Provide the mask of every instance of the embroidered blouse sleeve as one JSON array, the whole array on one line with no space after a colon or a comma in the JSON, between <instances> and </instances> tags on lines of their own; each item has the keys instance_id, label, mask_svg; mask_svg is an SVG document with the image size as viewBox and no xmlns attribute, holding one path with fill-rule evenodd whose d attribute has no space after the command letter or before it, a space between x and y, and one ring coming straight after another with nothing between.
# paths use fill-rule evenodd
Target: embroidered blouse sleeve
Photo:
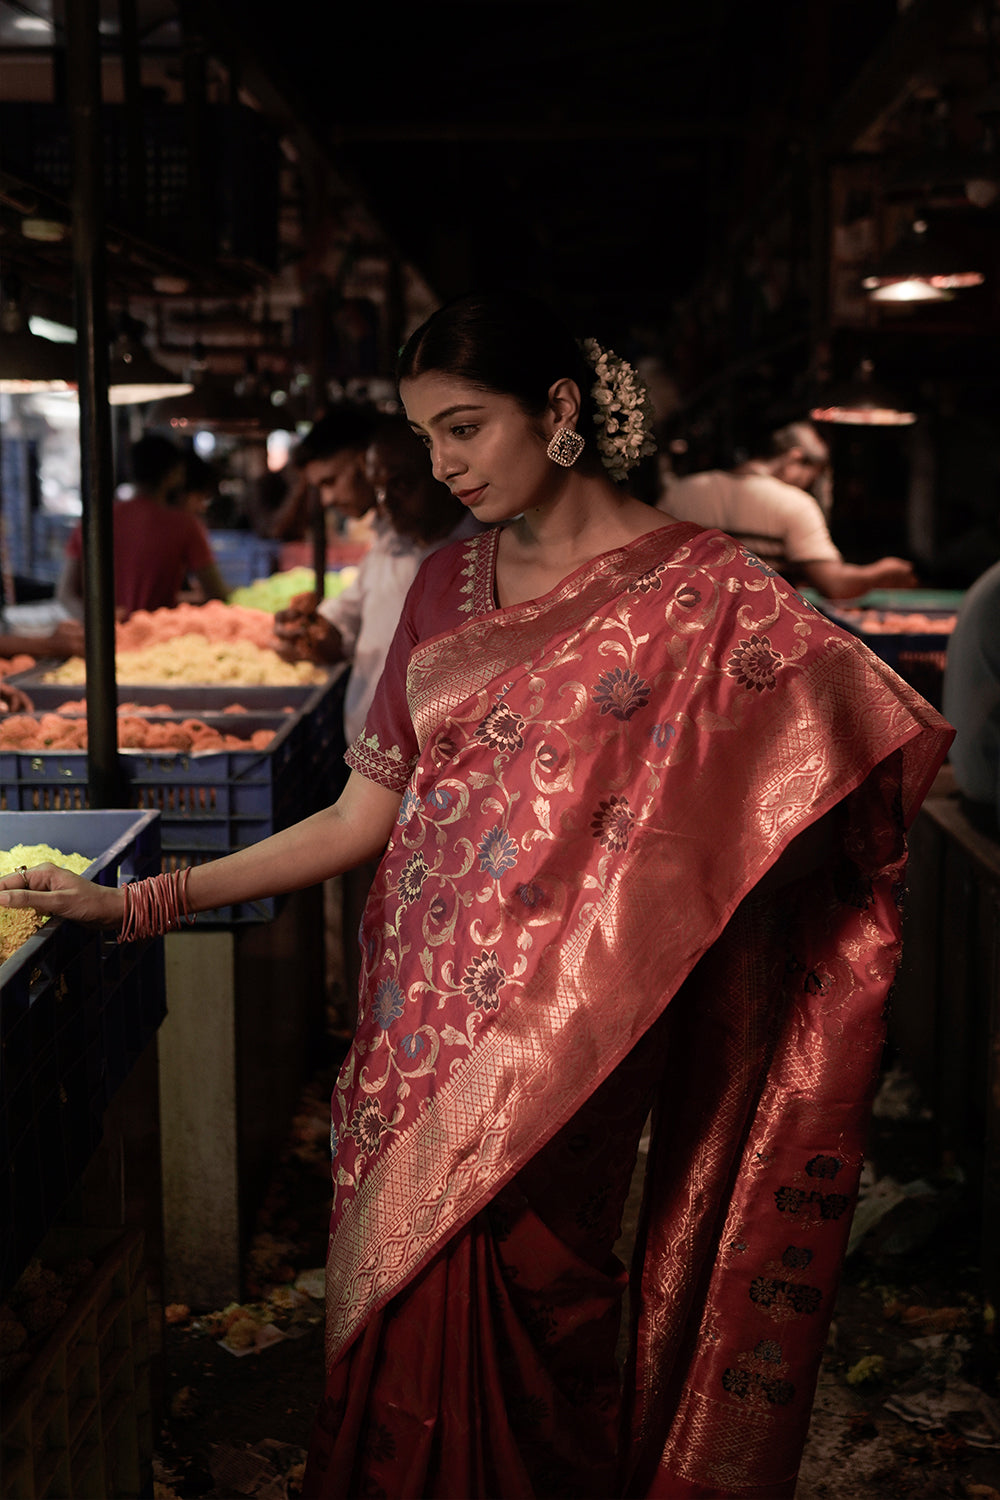
<instances>
[{"instance_id":1,"label":"embroidered blouse sleeve","mask_svg":"<svg viewBox=\"0 0 1000 1500\"><path fill-rule=\"evenodd\" d=\"M405 789L419 752L406 694L406 681L409 658L419 636L417 617L423 593L423 576L421 571L410 588L362 731L345 752L345 760L350 767L374 782L400 793Z\"/></svg>"}]
</instances>

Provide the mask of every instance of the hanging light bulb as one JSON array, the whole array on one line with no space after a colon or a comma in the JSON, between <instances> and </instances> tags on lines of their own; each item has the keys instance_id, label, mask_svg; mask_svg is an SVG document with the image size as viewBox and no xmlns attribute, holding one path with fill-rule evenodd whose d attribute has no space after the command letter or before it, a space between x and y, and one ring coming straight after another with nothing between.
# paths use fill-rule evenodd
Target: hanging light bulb
<instances>
[{"instance_id":1,"label":"hanging light bulb","mask_svg":"<svg viewBox=\"0 0 1000 1500\"><path fill-rule=\"evenodd\" d=\"M112 351L109 373L109 404L113 406L137 404L186 395L193 389L193 385L153 359L138 338L130 322L119 334Z\"/></svg>"},{"instance_id":2,"label":"hanging light bulb","mask_svg":"<svg viewBox=\"0 0 1000 1500\"><path fill-rule=\"evenodd\" d=\"M264 433L282 424L276 408L260 388L255 362L252 356L247 359L244 375L237 381L207 374L179 400L171 401L162 413L154 412L154 420L170 427L180 433L200 430L237 436L245 434Z\"/></svg>"},{"instance_id":3,"label":"hanging light bulb","mask_svg":"<svg viewBox=\"0 0 1000 1500\"><path fill-rule=\"evenodd\" d=\"M77 379L75 352L72 345L43 337L31 331L17 292L8 283L0 309L0 394L8 395L45 392L68 392L76 389Z\"/></svg>"},{"instance_id":4,"label":"hanging light bulb","mask_svg":"<svg viewBox=\"0 0 1000 1500\"><path fill-rule=\"evenodd\" d=\"M860 283L871 301L886 303L926 303L952 300L956 291L981 284L984 280L983 273L973 267L971 256L940 245L938 237L930 235L926 219L916 218L908 230L874 269Z\"/></svg>"},{"instance_id":5,"label":"hanging light bulb","mask_svg":"<svg viewBox=\"0 0 1000 1500\"><path fill-rule=\"evenodd\" d=\"M916 413L884 387L876 383L873 377L874 365L870 359L862 359L853 378L848 381L832 386L828 394L810 410L810 417L815 422L860 426L899 426L912 425L916 420Z\"/></svg>"}]
</instances>

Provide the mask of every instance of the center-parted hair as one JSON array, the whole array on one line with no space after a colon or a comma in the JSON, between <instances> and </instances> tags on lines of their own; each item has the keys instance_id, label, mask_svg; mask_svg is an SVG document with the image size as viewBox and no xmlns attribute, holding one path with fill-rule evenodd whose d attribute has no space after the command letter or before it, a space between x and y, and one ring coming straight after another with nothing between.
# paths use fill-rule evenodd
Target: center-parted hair
<instances>
[{"instance_id":1,"label":"center-parted hair","mask_svg":"<svg viewBox=\"0 0 1000 1500\"><path fill-rule=\"evenodd\" d=\"M515 398L527 415L538 416L545 410L551 386L563 377L574 380L581 392L581 412L576 428L592 444L596 436L591 393L595 375L571 333L545 304L529 297L504 291L465 295L443 305L411 335L400 354L396 370L398 382L432 372L446 374L481 389Z\"/></svg>"}]
</instances>

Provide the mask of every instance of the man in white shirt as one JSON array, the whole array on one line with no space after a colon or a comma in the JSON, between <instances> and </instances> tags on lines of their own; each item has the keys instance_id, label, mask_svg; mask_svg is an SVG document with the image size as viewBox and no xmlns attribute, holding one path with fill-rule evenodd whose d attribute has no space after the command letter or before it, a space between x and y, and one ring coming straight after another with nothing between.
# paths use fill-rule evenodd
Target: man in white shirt
<instances>
[{"instance_id":1,"label":"man in white shirt","mask_svg":"<svg viewBox=\"0 0 1000 1500\"><path fill-rule=\"evenodd\" d=\"M379 414L374 406L362 402L342 401L333 405L316 421L290 454L289 463L299 480L291 485L285 499L267 520L267 535L284 538L294 538L306 534L310 491L317 491L325 512L336 514L343 526L360 533L367 542L375 498L365 467L366 452L378 422Z\"/></svg>"},{"instance_id":2,"label":"man in white shirt","mask_svg":"<svg viewBox=\"0 0 1000 1500\"><path fill-rule=\"evenodd\" d=\"M402 415L384 418L366 451L365 473L378 504L372 544L359 566L356 580L336 598L318 602L315 594L300 595L275 618L279 652L288 659L333 663L344 660L352 663L344 702L344 726L347 745L361 733L407 593L423 559L439 548L483 529L467 509L432 474L427 452ZM340 1017L348 1031L355 1025L360 962L356 935L376 865L357 866L341 877L341 906L343 1001Z\"/></svg>"},{"instance_id":3,"label":"man in white shirt","mask_svg":"<svg viewBox=\"0 0 1000 1500\"><path fill-rule=\"evenodd\" d=\"M847 563L831 538L820 503L807 491L828 469L829 451L816 429L806 422L794 423L772 434L770 454L749 460L730 471L712 470L670 480L657 506L677 519L724 531L794 584L809 584L830 599L857 597L874 588L913 588L917 582L911 565L903 559L889 556L864 566Z\"/></svg>"},{"instance_id":4,"label":"man in white shirt","mask_svg":"<svg viewBox=\"0 0 1000 1500\"><path fill-rule=\"evenodd\" d=\"M301 595L275 617L280 653L289 659L333 663L345 660L352 664L345 696L344 725L348 745L361 733L409 587L423 559L438 548L482 529L465 507L431 473L426 450L402 416L389 416L382 420L366 452L366 475L378 501L371 548L360 563L356 579L338 597L317 602L314 594Z\"/></svg>"}]
</instances>

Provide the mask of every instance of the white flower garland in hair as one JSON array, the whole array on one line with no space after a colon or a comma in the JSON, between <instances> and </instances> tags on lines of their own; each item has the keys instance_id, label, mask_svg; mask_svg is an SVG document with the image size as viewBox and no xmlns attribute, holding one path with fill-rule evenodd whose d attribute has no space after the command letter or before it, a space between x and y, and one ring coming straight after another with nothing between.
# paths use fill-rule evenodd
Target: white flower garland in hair
<instances>
[{"instance_id":1,"label":"white flower garland in hair","mask_svg":"<svg viewBox=\"0 0 1000 1500\"><path fill-rule=\"evenodd\" d=\"M582 353L594 370L596 378L591 393L596 409L594 418L597 429L597 445L603 464L614 481L622 482L643 457L656 452L656 446L652 436L655 414L649 393L634 367L610 350L605 350L593 337L579 341Z\"/></svg>"}]
</instances>

